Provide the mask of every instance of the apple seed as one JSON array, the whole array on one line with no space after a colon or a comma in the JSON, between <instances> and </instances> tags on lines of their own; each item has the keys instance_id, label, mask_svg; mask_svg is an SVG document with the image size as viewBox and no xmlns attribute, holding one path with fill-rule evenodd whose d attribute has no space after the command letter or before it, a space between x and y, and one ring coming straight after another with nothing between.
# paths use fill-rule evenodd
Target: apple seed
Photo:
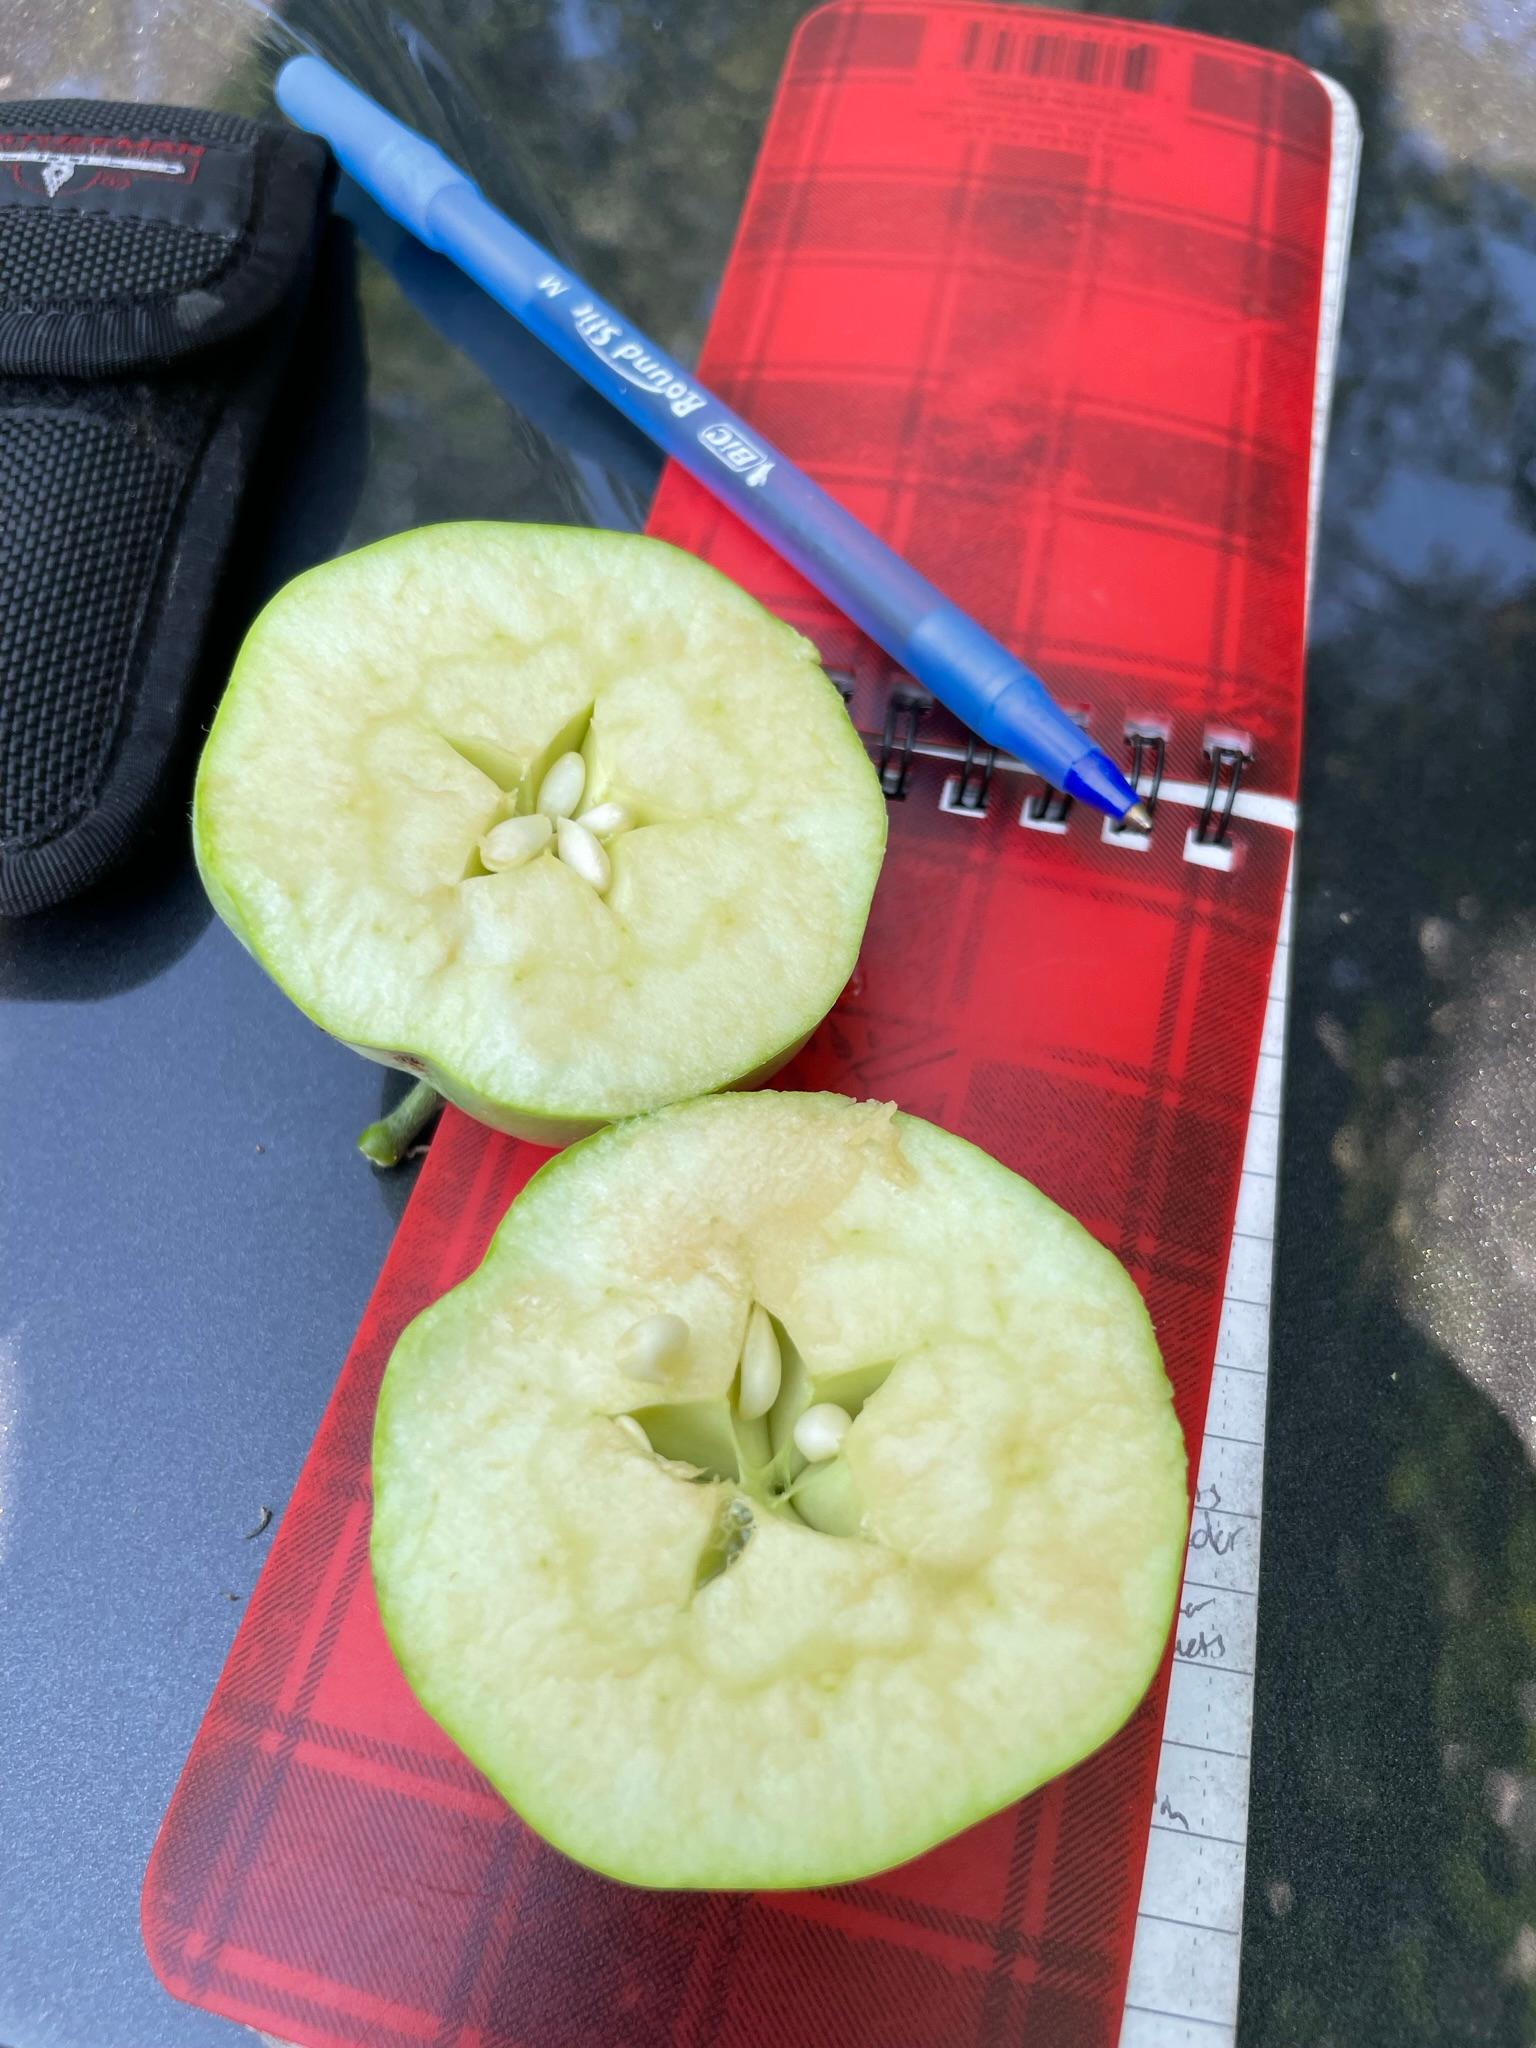
<instances>
[{"instance_id":1,"label":"apple seed","mask_svg":"<svg viewBox=\"0 0 1536 2048\"><path fill-rule=\"evenodd\" d=\"M536 811L556 820L571 818L582 798L586 779L586 764L582 754L568 751L556 759L542 779L536 803Z\"/></svg>"},{"instance_id":2,"label":"apple seed","mask_svg":"<svg viewBox=\"0 0 1536 2048\"><path fill-rule=\"evenodd\" d=\"M738 1413L743 1420L751 1421L765 1415L778 1397L782 1376L782 1361L779 1345L770 1317L760 1303L754 1303L748 1320L739 1367Z\"/></svg>"},{"instance_id":3,"label":"apple seed","mask_svg":"<svg viewBox=\"0 0 1536 2048\"><path fill-rule=\"evenodd\" d=\"M852 1418L846 1410L834 1403L818 1403L805 1411L794 1426L793 1440L796 1447L811 1464L823 1462L836 1455L851 1424Z\"/></svg>"},{"instance_id":4,"label":"apple seed","mask_svg":"<svg viewBox=\"0 0 1536 2048\"><path fill-rule=\"evenodd\" d=\"M600 894L606 890L611 880L611 865L608 855L599 841L589 829L570 817L561 815L556 822L557 852L560 861L585 880Z\"/></svg>"},{"instance_id":5,"label":"apple seed","mask_svg":"<svg viewBox=\"0 0 1536 2048\"><path fill-rule=\"evenodd\" d=\"M552 837L553 827L549 818L542 814L507 819L491 828L479 841L479 851L482 864L490 872L504 871L522 865L542 851Z\"/></svg>"},{"instance_id":6,"label":"apple seed","mask_svg":"<svg viewBox=\"0 0 1536 2048\"><path fill-rule=\"evenodd\" d=\"M581 814L575 821L599 839L607 839L631 828L634 822L633 816L624 805L615 801L606 801L596 805Z\"/></svg>"}]
</instances>

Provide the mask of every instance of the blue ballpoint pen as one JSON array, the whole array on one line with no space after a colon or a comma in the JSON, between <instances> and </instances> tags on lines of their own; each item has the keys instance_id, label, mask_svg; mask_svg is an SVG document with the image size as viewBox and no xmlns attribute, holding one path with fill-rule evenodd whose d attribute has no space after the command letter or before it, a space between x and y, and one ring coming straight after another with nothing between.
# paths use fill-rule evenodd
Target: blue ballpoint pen
<instances>
[{"instance_id":1,"label":"blue ballpoint pen","mask_svg":"<svg viewBox=\"0 0 1536 2048\"><path fill-rule=\"evenodd\" d=\"M1150 821L1133 788L1083 730L1056 705L1035 673L484 198L471 179L438 149L392 116L321 59L306 54L289 60L276 79L277 102L296 125L325 137L340 164L394 219L455 264L741 518L985 742L1030 764L1063 792L1144 828Z\"/></svg>"}]
</instances>

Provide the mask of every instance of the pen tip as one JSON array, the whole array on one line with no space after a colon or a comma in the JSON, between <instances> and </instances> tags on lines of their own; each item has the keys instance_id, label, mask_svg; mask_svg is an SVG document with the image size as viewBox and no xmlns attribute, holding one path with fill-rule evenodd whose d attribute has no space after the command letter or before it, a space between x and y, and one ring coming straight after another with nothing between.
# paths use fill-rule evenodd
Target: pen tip
<instances>
[{"instance_id":1,"label":"pen tip","mask_svg":"<svg viewBox=\"0 0 1536 2048\"><path fill-rule=\"evenodd\" d=\"M1153 822L1150 812L1142 802L1136 802L1125 812L1121 821L1122 825L1146 832L1150 831Z\"/></svg>"}]
</instances>

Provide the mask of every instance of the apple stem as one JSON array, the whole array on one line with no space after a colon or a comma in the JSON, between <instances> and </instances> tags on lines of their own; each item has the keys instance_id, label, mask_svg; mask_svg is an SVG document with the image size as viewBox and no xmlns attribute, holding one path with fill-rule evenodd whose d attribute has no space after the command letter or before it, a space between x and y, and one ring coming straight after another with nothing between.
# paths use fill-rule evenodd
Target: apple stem
<instances>
[{"instance_id":1,"label":"apple stem","mask_svg":"<svg viewBox=\"0 0 1536 2048\"><path fill-rule=\"evenodd\" d=\"M419 1080L387 1115L367 1127L358 1139L358 1148L371 1163L382 1168L394 1168L406 1156L415 1139L441 1109L444 1098L426 1080Z\"/></svg>"}]
</instances>

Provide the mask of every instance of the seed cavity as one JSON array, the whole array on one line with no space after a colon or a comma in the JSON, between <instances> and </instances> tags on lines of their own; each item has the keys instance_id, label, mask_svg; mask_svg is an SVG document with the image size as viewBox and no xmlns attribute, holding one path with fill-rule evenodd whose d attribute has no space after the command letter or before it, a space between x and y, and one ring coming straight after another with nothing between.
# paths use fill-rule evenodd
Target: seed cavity
<instances>
[{"instance_id":1,"label":"seed cavity","mask_svg":"<svg viewBox=\"0 0 1536 2048\"><path fill-rule=\"evenodd\" d=\"M524 772L523 764L518 757L495 742L476 736L458 736L444 733L440 736L460 757L497 785L506 794L516 790Z\"/></svg>"},{"instance_id":2,"label":"seed cavity","mask_svg":"<svg viewBox=\"0 0 1536 2048\"><path fill-rule=\"evenodd\" d=\"M557 853L562 863L588 883L601 895L608 887L611 880L611 864L607 852L590 830L572 818L561 814L556 821Z\"/></svg>"},{"instance_id":3,"label":"seed cavity","mask_svg":"<svg viewBox=\"0 0 1536 2048\"><path fill-rule=\"evenodd\" d=\"M633 815L625 805L615 801L606 801L598 804L580 814L576 822L599 839L607 839L630 829L634 823Z\"/></svg>"},{"instance_id":4,"label":"seed cavity","mask_svg":"<svg viewBox=\"0 0 1536 2048\"><path fill-rule=\"evenodd\" d=\"M556 852L563 864L601 895L611 886L612 866L605 844L633 828L637 821L628 804L610 798L598 799L582 749L588 736L595 706L589 704L560 727L525 767L507 750L488 740L439 735L462 759L495 782L508 800L502 807L512 814L488 830L468 856L462 880L523 866L545 850L553 831Z\"/></svg>"},{"instance_id":5,"label":"seed cavity","mask_svg":"<svg viewBox=\"0 0 1536 2048\"><path fill-rule=\"evenodd\" d=\"M837 1454L853 1420L847 1411L833 1403L822 1402L809 1407L799 1418L794 1427L793 1438L795 1446L808 1461L814 1464L824 1462Z\"/></svg>"},{"instance_id":6,"label":"seed cavity","mask_svg":"<svg viewBox=\"0 0 1536 2048\"><path fill-rule=\"evenodd\" d=\"M585 758L578 752L567 752L556 759L542 778L536 802L536 812L557 820L570 819L576 811L584 792L587 772Z\"/></svg>"},{"instance_id":7,"label":"seed cavity","mask_svg":"<svg viewBox=\"0 0 1536 2048\"><path fill-rule=\"evenodd\" d=\"M782 1359L779 1343L767 1310L759 1303L754 1303L748 1321L739 1366L737 1413L744 1421L752 1421L767 1414L778 1397L782 1378Z\"/></svg>"},{"instance_id":8,"label":"seed cavity","mask_svg":"<svg viewBox=\"0 0 1536 2048\"><path fill-rule=\"evenodd\" d=\"M660 1470L676 1481L719 1488L722 1498L700 1585L721 1573L729 1562L724 1499L738 1496L760 1520L766 1514L834 1538L867 1541L871 1539L857 1479L841 1452L853 1422L882 1387L898 1361L891 1358L818 1376L808 1366L789 1331L759 1302L748 1298L737 1362L728 1386L716 1394L684 1392L677 1361L696 1341L681 1317L665 1312L645 1316L626 1331L618 1350L626 1371L659 1387L625 1418L631 1439L645 1442ZM717 1362L712 1346L699 1342L696 1378Z\"/></svg>"},{"instance_id":9,"label":"seed cavity","mask_svg":"<svg viewBox=\"0 0 1536 2048\"><path fill-rule=\"evenodd\" d=\"M507 819L492 827L479 841L480 860L488 872L501 872L523 865L544 850L553 836L554 828L549 818L542 814Z\"/></svg>"},{"instance_id":10,"label":"seed cavity","mask_svg":"<svg viewBox=\"0 0 1536 2048\"><path fill-rule=\"evenodd\" d=\"M622 1414L613 1418L619 1428L641 1448L647 1452L651 1450L650 1443L643 1428L632 1415Z\"/></svg>"},{"instance_id":11,"label":"seed cavity","mask_svg":"<svg viewBox=\"0 0 1536 2048\"><path fill-rule=\"evenodd\" d=\"M723 1500L696 1564L694 1587L696 1593L724 1574L743 1552L754 1533L755 1525L751 1507L742 1496L734 1494Z\"/></svg>"},{"instance_id":12,"label":"seed cavity","mask_svg":"<svg viewBox=\"0 0 1536 2048\"><path fill-rule=\"evenodd\" d=\"M617 1357L619 1366L629 1377L660 1385L665 1384L670 1376L669 1370L685 1351L690 1334L688 1324L680 1317L669 1312L660 1312L645 1317L633 1324L620 1341ZM642 1425L636 1424L643 1438L645 1434Z\"/></svg>"}]
</instances>

